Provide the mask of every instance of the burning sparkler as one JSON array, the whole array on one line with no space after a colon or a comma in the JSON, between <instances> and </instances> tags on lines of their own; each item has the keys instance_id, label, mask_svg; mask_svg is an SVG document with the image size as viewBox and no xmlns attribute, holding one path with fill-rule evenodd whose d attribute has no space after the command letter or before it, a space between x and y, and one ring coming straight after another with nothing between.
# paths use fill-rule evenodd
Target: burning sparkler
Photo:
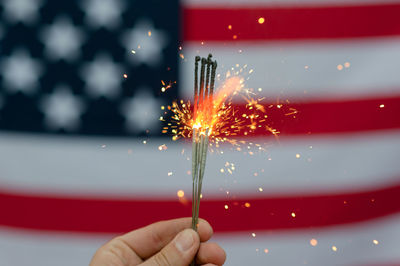
<instances>
[{"instance_id":1,"label":"burning sparkler","mask_svg":"<svg viewBox=\"0 0 400 266\"><path fill-rule=\"evenodd\" d=\"M200 204L202 184L205 170L206 160L208 149L209 134L212 129L212 109L214 108L213 99L215 76L217 66L217 62L211 60L212 56L210 53L207 59L196 56L195 61L194 84L194 104L193 119L194 123L192 129L192 229L197 230L199 215ZM200 83L198 79L198 67L199 61L201 61L200 74ZM191 265L196 265L193 261ZM206 76L204 77L204 72L206 72Z\"/></svg>"},{"instance_id":2,"label":"burning sparkler","mask_svg":"<svg viewBox=\"0 0 400 266\"><path fill-rule=\"evenodd\" d=\"M199 59L201 58L197 55L195 59L194 86L194 104L193 119L194 123L192 129L192 210L192 228L197 231L202 184L205 170L206 160L208 149L208 144L210 132L212 129L212 109L214 108L213 99L215 76L217 66L217 62L211 60L212 56L211 54L206 58ZM198 79L198 67L199 61L201 61L200 74L200 82Z\"/></svg>"}]
</instances>

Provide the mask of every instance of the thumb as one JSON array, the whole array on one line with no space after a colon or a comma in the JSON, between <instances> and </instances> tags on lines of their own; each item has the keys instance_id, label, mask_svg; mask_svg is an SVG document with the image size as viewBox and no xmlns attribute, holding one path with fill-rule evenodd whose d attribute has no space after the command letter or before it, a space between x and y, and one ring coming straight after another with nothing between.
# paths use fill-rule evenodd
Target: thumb
<instances>
[{"instance_id":1,"label":"thumb","mask_svg":"<svg viewBox=\"0 0 400 266\"><path fill-rule=\"evenodd\" d=\"M190 229L185 229L176 235L174 239L159 252L140 265L145 266L186 266L190 264L194 258L199 248L200 244L200 240L198 234L194 230Z\"/></svg>"}]
</instances>

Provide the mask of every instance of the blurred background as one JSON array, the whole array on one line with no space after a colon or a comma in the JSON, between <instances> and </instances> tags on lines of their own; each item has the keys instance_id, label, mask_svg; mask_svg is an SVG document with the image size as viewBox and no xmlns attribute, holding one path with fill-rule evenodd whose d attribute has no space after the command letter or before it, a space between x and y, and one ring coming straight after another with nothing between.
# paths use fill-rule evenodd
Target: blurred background
<instances>
[{"instance_id":1,"label":"blurred background","mask_svg":"<svg viewBox=\"0 0 400 266\"><path fill-rule=\"evenodd\" d=\"M171 1L84 0L80 1L30 0L1 0L0 8L0 265L87 265L96 249L113 237L159 220L191 215L191 145L184 141L172 141L170 136L160 133L168 121L167 107L176 99L191 99L193 91L193 64L195 55L206 56L211 52L218 62L219 86L229 71L244 78L246 87L263 99L268 125L280 132L277 140L267 130L240 137L248 143L260 143L263 150L254 150L254 145L235 147L224 145L208 156L200 214L214 226L214 239L227 250L227 265L399 265L400 201L400 74L400 0L199 0ZM242 111L247 102L239 97L232 104Z\"/></svg>"}]
</instances>

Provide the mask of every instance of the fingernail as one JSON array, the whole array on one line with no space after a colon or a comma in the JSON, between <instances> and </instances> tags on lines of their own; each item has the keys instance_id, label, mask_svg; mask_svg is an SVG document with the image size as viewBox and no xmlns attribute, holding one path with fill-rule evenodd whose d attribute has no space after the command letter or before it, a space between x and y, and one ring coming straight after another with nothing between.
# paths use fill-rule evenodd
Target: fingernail
<instances>
[{"instance_id":1,"label":"fingernail","mask_svg":"<svg viewBox=\"0 0 400 266\"><path fill-rule=\"evenodd\" d=\"M188 229L185 229L185 230L179 233L175 241L175 244L178 250L182 251L180 252L184 252L186 251L192 247L194 243L193 233L192 230Z\"/></svg>"}]
</instances>

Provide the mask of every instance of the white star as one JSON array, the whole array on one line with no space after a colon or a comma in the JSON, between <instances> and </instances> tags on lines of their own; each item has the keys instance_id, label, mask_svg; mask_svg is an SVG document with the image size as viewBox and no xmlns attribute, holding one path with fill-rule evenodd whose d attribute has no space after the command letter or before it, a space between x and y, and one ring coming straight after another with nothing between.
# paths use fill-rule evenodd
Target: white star
<instances>
[{"instance_id":1,"label":"white star","mask_svg":"<svg viewBox=\"0 0 400 266\"><path fill-rule=\"evenodd\" d=\"M5 18L12 23L21 22L28 24L30 24L36 21L38 17L38 10L42 4L42 0L4 0L3 2Z\"/></svg>"},{"instance_id":2,"label":"white star","mask_svg":"<svg viewBox=\"0 0 400 266\"><path fill-rule=\"evenodd\" d=\"M4 85L7 90L13 92L19 91L23 92L27 94L33 93L37 87L39 78L42 73L42 67L40 63L29 56L25 50L17 50L12 53L7 59L7 57L1 61L1 73L2 71Z\"/></svg>"},{"instance_id":3,"label":"white star","mask_svg":"<svg viewBox=\"0 0 400 266\"><path fill-rule=\"evenodd\" d=\"M162 58L162 50L166 47L167 43L167 36L164 31L154 29L151 23L145 21L141 21L132 29L125 32L122 36L122 42L127 50L127 55L131 62L135 64L143 63L152 66L157 66L160 62ZM135 54L132 54L132 50L135 50Z\"/></svg>"},{"instance_id":4,"label":"white star","mask_svg":"<svg viewBox=\"0 0 400 266\"><path fill-rule=\"evenodd\" d=\"M147 130L147 129L152 130L158 129L160 125L159 116L160 118L160 101L154 98L151 93L151 89L147 88L139 91L135 96L130 99L125 100L121 105L121 113L125 116L126 120L125 126L129 131L137 133Z\"/></svg>"},{"instance_id":5,"label":"white star","mask_svg":"<svg viewBox=\"0 0 400 266\"><path fill-rule=\"evenodd\" d=\"M102 54L96 56L93 62L85 64L82 69L81 74L86 83L86 89L89 95L93 97L97 97L101 96L108 97L114 97L119 94L120 90L120 84L122 80L122 69L117 63L113 62L111 58L106 55Z\"/></svg>"},{"instance_id":6,"label":"white star","mask_svg":"<svg viewBox=\"0 0 400 266\"><path fill-rule=\"evenodd\" d=\"M84 34L79 30L71 23L69 19L63 17L58 19L50 26L48 26L43 29L41 36L46 48L46 53L50 59L58 59L73 60L77 58L80 54L80 47L83 41Z\"/></svg>"},{"instance_id":7,"label":"white star","mask_svg":"<svg viewBox=\"0 0 400 266\"><path fill-rule=\"evenodd\" d=\"M62 129L68 130L70 131L75 130L79 127L80 121L80 115L82 114L84 107L82 100L78 97L72 94L70 89L62 84L56 88L52 94L44 97L41 102L41 108L45 115L45 123L47 127L53 130Z\"/></svg>"},{"instance_id":8,"label":"white star","mask_svg":"<svg viewBox=\"0 0 400 266\"><path fill-rule=\"evenodd\" d=\"M82 4L82 8L86 15L86 20L89 25L96 28L99 27L104 27L110 29L114 28L121 23L121 16L122 12L125 7L125 3L120 0L85 0Z\"/></svg>"}]
</instances>

